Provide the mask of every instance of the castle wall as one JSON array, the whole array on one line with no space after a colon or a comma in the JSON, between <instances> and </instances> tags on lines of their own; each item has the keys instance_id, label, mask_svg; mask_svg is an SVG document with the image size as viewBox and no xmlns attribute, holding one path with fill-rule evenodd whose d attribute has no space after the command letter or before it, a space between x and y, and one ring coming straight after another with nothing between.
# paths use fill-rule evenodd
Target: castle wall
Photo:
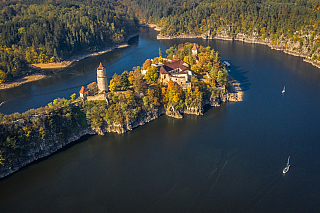
<instances>
[{"instance_id":1,"label":"castle wall","mask_svg":"<svg viewBox=\"0 0 320 213\"><path fill-rule=\"evenodd\" d=\"M103 100L107 101L107 95L105 94L98 94L94 96L87 96L87 100L90 101Z\"/></svg>"}]
</instances>

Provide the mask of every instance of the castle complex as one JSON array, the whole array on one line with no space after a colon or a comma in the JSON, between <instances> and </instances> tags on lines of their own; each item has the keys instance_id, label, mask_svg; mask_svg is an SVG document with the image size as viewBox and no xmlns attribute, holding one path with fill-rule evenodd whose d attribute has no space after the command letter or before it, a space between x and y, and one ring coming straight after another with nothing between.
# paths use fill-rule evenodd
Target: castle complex
<instances>
[{"instance_id":1,"label":"castle complex","mask_svg":"<svg viewBox=\"0 0 320 213\"><path fill-rule=\"evenodd\" d=\"M108 84L107 78L106 69L102 64L100 61L100 64L98 68L97 69L97 90L98 94L94 95L94 94L89 95L87 90L82 86L81 90L79 91L80 97L84 99L89 101L92 100L107 100Z\"/></svg>"}]
</instances>

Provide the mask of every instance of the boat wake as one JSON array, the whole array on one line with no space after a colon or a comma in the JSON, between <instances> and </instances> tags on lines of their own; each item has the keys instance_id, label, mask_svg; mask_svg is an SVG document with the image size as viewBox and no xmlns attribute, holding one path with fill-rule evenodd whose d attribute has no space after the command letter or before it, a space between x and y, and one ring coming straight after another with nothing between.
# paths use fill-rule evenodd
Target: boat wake
<instances>
[{"instance_id":1,"label":"boat wake","mask_svg":"<svg viewBox=\"0 0 320 213\"><path fill-rule=\"evenodd\" d=\"M255 197L250 200L244 207L242 212L253 212L253 211L262 200L267 197L270 192L284 179L280 177L277 177L274 179L258 193L257 193Z\"/></svg>"},{"instance_id":2,"label":"boat wake","mask_svg":"<svg viewBox=\"0 0 320 213\"><path fill-rule=\"evenodd\" d=\"M222 154L220 153L217 160L217 167L212 170L209 175L206 179L202 185L202 186L197 194L191 207L188 212L197 212L198 210L206 199L206 198L213 188L217 183L227 163L229 157L230 151L228 151L228 154ZM221 161L221 157L221 155L225 155L222 158L225 161ZM208 189L209 187L209 191Z\"/></svg>"}]
</instances>

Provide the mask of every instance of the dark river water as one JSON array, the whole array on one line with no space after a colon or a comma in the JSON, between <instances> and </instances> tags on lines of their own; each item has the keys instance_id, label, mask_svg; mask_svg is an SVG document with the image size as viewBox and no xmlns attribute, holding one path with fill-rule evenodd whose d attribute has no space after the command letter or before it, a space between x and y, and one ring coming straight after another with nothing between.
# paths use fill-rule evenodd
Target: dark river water
<instances>
[{"instance_id":1,"label":"dark river water","mask_svg":"<svg viewBox=\"0 0 320 213\"><path fill-rule=\"evenodd\" d=\"M207 108L203 116L186 116L182 119L178 120L164 116L144 126L139 127L128 133L121 135L110 133L103 136L86 136L51 156L25 167L18 172L0 181L0 212L203 212L320 212L320 162L319 158L320 118L320 70L303 61L298 57L291 56L262 45L218 40L187 39L162 41L156 40L156 32L150 29L142 29L140 36L130 41L132 46L80 61L51 77L16 88L0 92L0 103L4 102L0 108L1 113L23 112L28 109L43 106L57 97L69 98L72 93L78 93L80 87L94 81L96 77L95 71L100 61L106 66L109 79L115 73L121 73L143 63L146 59L156 57L160 46L163 53L170 46L188 41L208 45L219 51L223 59L231 63L231 75L241 83L245 91L244 102L228 103L216 108ZM285 175L281 175L288 156L292 156L290 171ZM281 93L283 86L287 86L285 94Z\"/></svg>"}]
</instances>

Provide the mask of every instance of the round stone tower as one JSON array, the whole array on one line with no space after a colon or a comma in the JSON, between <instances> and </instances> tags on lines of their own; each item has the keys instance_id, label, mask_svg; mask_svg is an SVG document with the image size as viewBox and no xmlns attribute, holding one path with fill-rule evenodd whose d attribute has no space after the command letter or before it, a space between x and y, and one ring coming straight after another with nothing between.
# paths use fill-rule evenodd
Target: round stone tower
<instances>
[{"instance_id":1,"label":"round stone tower","mask_svg":"<svg viewBox=\"0 0 320 213\"><path fill-rule=\"evenodd\" d=\"M100 64L98 68L97 69L97 83L99 92L108 92L108 83L107 79L106 68L102 65L101 61Z\"/></svg>"}]
</instances>

